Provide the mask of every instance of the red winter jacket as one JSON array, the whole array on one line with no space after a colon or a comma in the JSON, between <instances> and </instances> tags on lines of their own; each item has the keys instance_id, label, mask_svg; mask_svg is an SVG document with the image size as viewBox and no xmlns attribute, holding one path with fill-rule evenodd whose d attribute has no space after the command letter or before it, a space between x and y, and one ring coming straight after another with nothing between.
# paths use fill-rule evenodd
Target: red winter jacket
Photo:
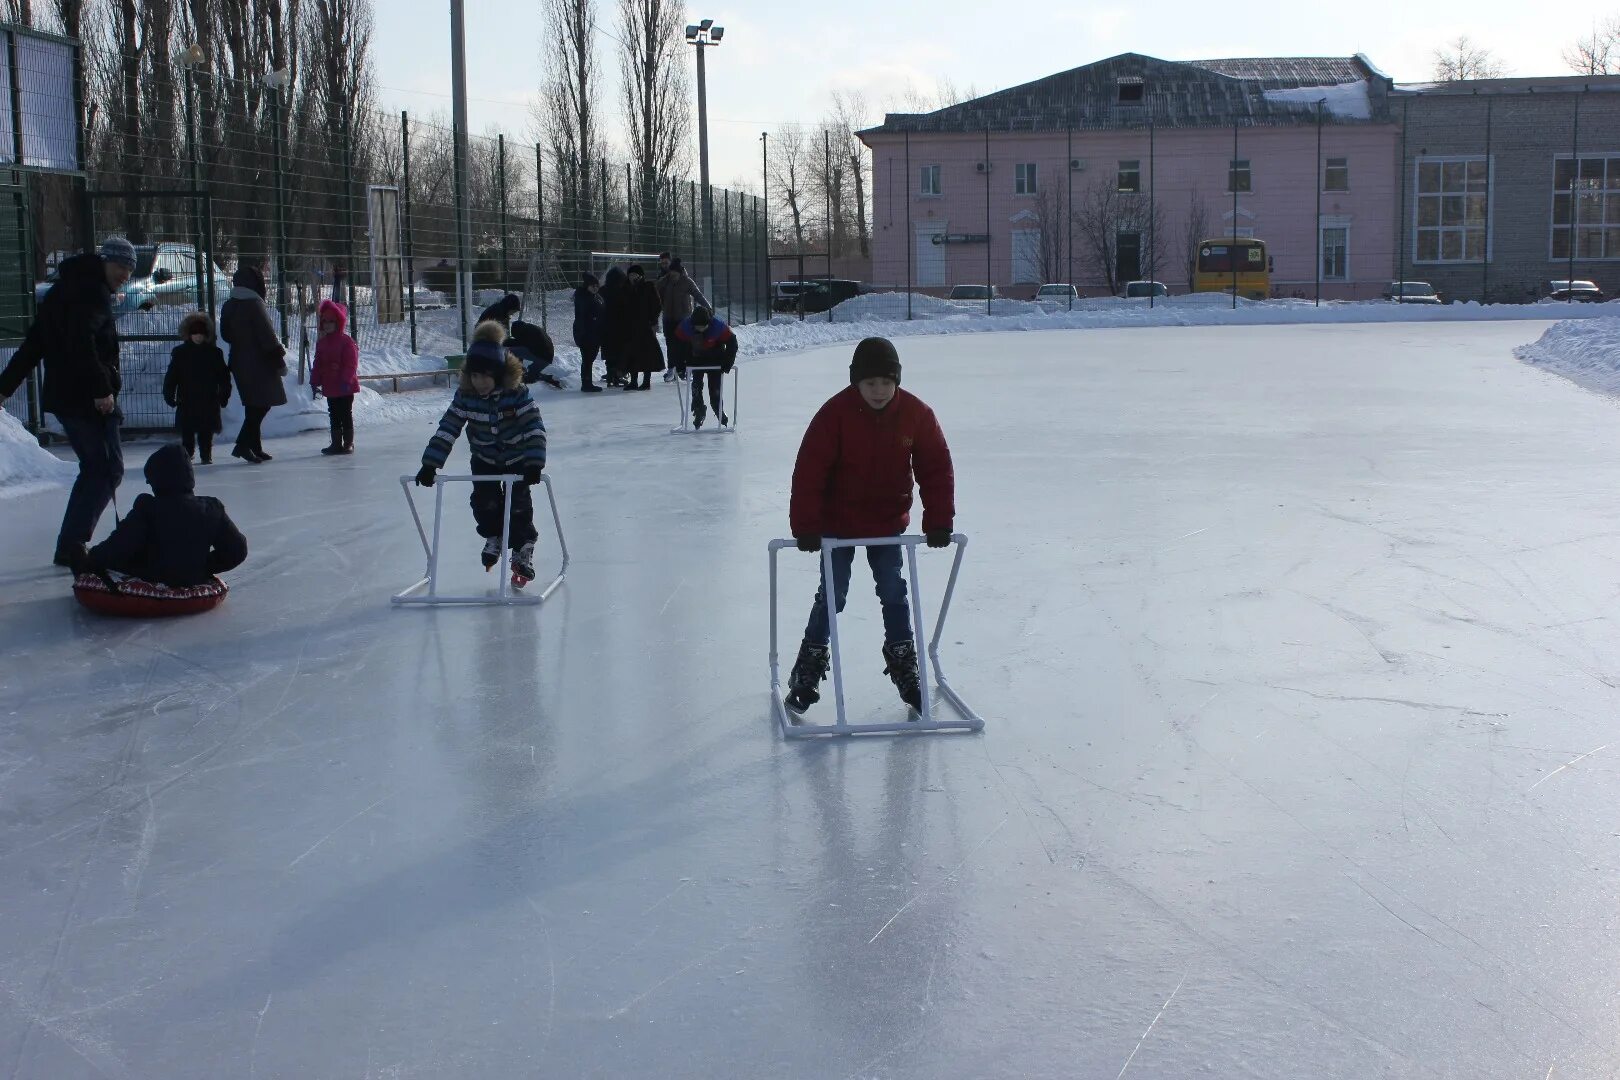
<instances>
[{"instance_id":1,"label":"red winter jacket","mask_svg":"<svg viewBox=\"0 0 1620 1080\"><path fill-rule=\"evenodd\" d=\"M793 535L822 535L849 539L892 536L904 532L909 524L914 474L923 501L923 530L950 529L954 523L954 469L944 435L931 408L901 388L883 411L870 409L854 385L830 398L812 420L801 444L793 476L790 518Z\"/></svg>"},{"instance_id":2,"label":"red winter jacket","mask_svg":"<svg viewBox=\"0 0 1620 1080\"><path fill-rule=\"evenodd\" d=\"M359 356L357 343L344 333L347 320L347 312L342 304L329 299L322 301L318 308L318 322L336 321L337 332L318 338L310 378L311 388L329 397L344 397L359 394L358 368Z\"/></svg>"}]
</instances>

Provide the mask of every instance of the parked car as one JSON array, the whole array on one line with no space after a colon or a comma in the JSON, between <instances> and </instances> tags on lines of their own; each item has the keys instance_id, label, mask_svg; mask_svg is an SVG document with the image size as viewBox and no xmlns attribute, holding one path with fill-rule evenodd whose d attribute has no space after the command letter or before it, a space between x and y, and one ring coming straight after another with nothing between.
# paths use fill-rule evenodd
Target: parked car
<instances>
[{"instance_id":1,"label":"parked car","mask_svg":"<svg viewBox=\"0 0 1620 1080\"><path fill-rule=\"evenodd\" d=\"M853 279L819 278L781 280L773 286L773 310L780 313L818 313L827 311L838 304L869 291L869 286Z\"/></svg>"},{"instance_id":2,"label":"parked car","mask_svg":"<svg viewBox=\"0 0 1620 1080\"><path fill-rule=\"evenodd\" d=\"M1383 299L1400 303L1438 305L1444 303L1429 282L1407 280L1390 282L1382 294Z\"/></svg>"},{"instance_id":3,"label":"parked car","mask_svg":"<svg viewBox=\"0 0 1620 1080\"><path fill-rule=\"evenodd\" d=\"M159 306L198 306L200 292L196 269L195 247L188 243L165 242L135 246L136 265L124 287L114 297L114 315L118 316L139 311L150 311ZM230 275L216 264L214 271L216 297L223 297L230 288ZM36 304L57 280L54 270L45 280L36 284Z\"/></svg>"},{"instance_id":4,"label":"parked car","mask_svg":"<svg viewBox=\"0 0 1620 1080\"><path fill-rule=\"evenodd\" d=\"M983 301L1000 298L1000 293L998 287L991 285L959 285L952 287L948 299L955 301L963 300L968 301Z\"/></svg>"},{"instance_id":5,"label":"parked car","mask_svg":"<svg viewBox=\"0 0 1620 1080\"><path fill-rule=\"evenodd\" d=\"M1549 298L1559 301L1572 301L1591 303L1599 303L1605 300L1603 293L1594 282L1586 280L1565 280L1549 281Z\"/></svg>"},{"instance_id":6,"label":"parked car","mask_svg":"<svg viewBox=\"0 0 1620 1080\"><path fill-rule=\"evenodd\" d=\"M1144 280L1126 282L1124 290L1124 297L1131 298L1167 297L1171 294L1168 287L1161 282Z\"/></svg>"},{"instance_id":7,"label":"parked car","mask_svg":"<svg viewBox=\"0 0 1620 1080\"><path fill-rule=\"evenodd\" d=\"M1035 295L1035 300L1050 299L1067 301L1079 297L1077 289L1072 284L1060 283L1041 284Z\"/></svg>"}]
</instances>

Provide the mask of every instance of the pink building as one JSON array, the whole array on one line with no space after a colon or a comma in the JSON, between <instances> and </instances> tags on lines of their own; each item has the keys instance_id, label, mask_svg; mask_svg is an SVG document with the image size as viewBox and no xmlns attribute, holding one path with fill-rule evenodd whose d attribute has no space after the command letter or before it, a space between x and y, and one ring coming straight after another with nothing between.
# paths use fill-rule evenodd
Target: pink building
<instances>
[{"instance_id":1,"label":"pink building","mask_svg":"<svg viewBox=\"0 0 1620 1080\"><path fill-rule=\"evenodd\" d=\"M860 133L873 154L873 283L942 293L952 285L993 283L1009 296L1029 296L1042 283L1074 283L1082 295L1108 295L1130 280L1152 278L1179 292L1190 289L1191 258L1201 240L1236 234L1266 240L1273 258L1273 294L1314 296L1320 281L1323 298L1376 297L1395 273L1399 129L1389 113L1390 81L1363 57L1172 62L1126 54L926 114L889 114L881 126Z\"/></svg>"}]
</instances>

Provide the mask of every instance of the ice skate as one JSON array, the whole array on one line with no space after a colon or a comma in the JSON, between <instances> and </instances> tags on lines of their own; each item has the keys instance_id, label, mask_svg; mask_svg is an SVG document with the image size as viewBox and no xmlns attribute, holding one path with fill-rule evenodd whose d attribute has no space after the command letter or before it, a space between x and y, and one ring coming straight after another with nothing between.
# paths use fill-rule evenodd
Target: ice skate
<instances>
[{"instance_id":1,"label":"ice skate","mask_svg":"<svg viewBox=\"0 0 1620 1080\"><path fill-rule=\"evenodd\" d=\"M917 652L914 641L900 641L887 644L883 647L883 655L886 662L884 674L888 675L898 691L901 698L914 711L913 720L921 710L921 689L919 683Z\"/></svg>"},{"instance_id":2,"label":"ice skate","mask_svg":"<svg viewBox=\"0 0 1620 1080\"><path fill-rule=\"evenodd\" d=\"M816 644L806 641L801 643L800 651L788 678L789 692L785 700L786 707L796 715L801 715L812 705L820 700L819 684L826 676L830 662L829 646Z\"/></svg>"},{"instance_id":3,"label":"ice skate","mask_svg":"<svg viewBox=\"0 0 1620 1080\"><path fill-rule=\"evenodd\" d=\"M499 536L486 539L481 555L482 564L486 573L500 562L501 544Z\"/></svg>"},{"instance_id":4,"label":"ice skate","mask_svg":"<svg viewBox=\"0 0 1620 1080\"><path fill-rule=\"evenodd\" d=\"M701 411L694 411L692 418L694 430L699 430L702 428L706 418L706 414Z\"/></svg>"},{"instance_id":5,"label":"ice skate","mask_svg":"<svg viewBox=\"0 0 1620 1080\"><path fill-rule=\"evenodd\" d=\"M533 581L535 577L534 559L535 543L530 541L513 550L511 564L511 583L514 588L521 589Z\"/></svg>"}]
</instances>

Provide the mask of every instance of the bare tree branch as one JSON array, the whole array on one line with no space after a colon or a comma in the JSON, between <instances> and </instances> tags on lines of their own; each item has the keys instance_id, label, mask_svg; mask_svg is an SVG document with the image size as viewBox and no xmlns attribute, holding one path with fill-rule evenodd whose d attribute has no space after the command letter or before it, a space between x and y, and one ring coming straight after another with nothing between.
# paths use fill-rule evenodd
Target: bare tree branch
<instances>
[{"instance_id":1,"label":"bare tree branch","mask_svg":"<svg viewBox=\"0 0 1620 1080\"><path fill-rule=\"evenodd\" d=\"M1620 73L1620 16L1608 18L1602 24L1594 23L1590 33L1582 36L1562 53L1564 61L1574 73L1586 75L1604 75Z\"/></svg>"},{"instance_id":2,"label":"bare tree branch","mask_svg":"<svg viewBox=\"0 0 1620 1080\"><path fill-rule=\"evenodd\" d=\"M1433 71L1435 80L1445 82L1500 78L1507 74L1507 68L1490 50L1476 45L1465 35L1461 35L1433 53Z\"/></svg>"}]
</instances>

